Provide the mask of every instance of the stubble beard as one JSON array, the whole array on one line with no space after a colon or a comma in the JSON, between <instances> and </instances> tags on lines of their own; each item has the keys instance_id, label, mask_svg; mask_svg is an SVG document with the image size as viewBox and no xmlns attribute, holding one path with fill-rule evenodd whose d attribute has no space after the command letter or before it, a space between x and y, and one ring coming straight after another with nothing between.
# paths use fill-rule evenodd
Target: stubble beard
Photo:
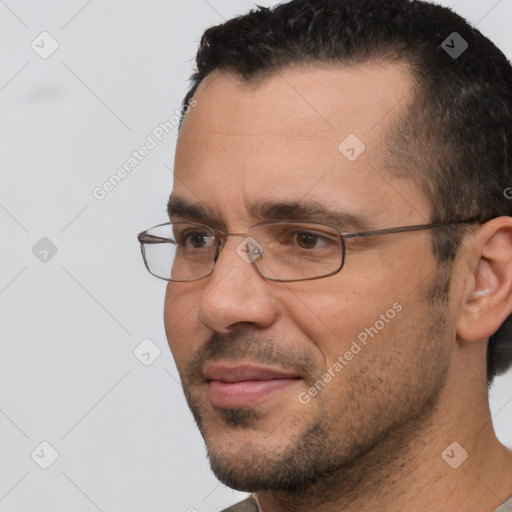
<instances>
[{"instance_id":1,"label":"stubble beard","mask_svg":"<svg viewBox=\"0 0 512 512\"><path fill-rule=\"evenodd\" d=\"M249 492L270 492L289 506L333 500L344 496L347 504L365 486L372 486L371 482L382 481L396 461L404 457L436 411L449 369L449 354L441 351L439 341L445 332L450 275L442 269L431 284L425 300L430 304L429 320L409 343L415 343L418 348L413 364L402 378L401 387L392 389L395 376L389 376L384 368L382 374L359 374L349 383L355 393L356 408L370 410L371 414L363 424L356 419L354 411L342 406L337 410L330 409L315 417L299 431L286 436L280 448L267 450L261 443L248 443L234 454L209 437L200 406L184 384L185 394L190 408L206 442L211 468L219 480L231 488ZM239 430L249 430L259 416L256 410L218 410L218 422L222 422L236 435ZM391 382L381 379L391 377Z\"/></svg>"}]
</instances>

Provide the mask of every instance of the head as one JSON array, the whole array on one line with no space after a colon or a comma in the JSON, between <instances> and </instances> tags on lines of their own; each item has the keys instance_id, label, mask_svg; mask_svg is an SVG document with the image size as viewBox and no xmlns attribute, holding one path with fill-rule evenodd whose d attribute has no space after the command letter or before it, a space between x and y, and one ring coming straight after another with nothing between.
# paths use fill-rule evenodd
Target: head
<instances>
[{"instance_id":1,"label":"head","mask_svg":"<svg viewBox=\"0 0 512 512\"><path fill-rule=\"evenodd\" d=\"M430 422L454 382L465 378L476 391L509 367L512 360L511 281L510 259L512 202L504 191L511 185L512 69L502 52L452 11L429 3L404 0L296 0L271 9L261 8L206 31L201 41L192 86L184 101L184 115L176 150L175 183L169 210L172 221L195 221L224 232L243 233L264 220L338 221L341 232L357 232L400 226L470 220L476 222L385 236L347 239L342 271L321 279L286 283L265 279L236 250L241 238L227 237L211 275L198 281L168 283L165 312L166 330L190 406L206 442L213 469L222 481L242 490L270 489L297 492L333 475L350 476L365 457L388 446L394 454ZM461 44L451 36L456 31L469 45L456 59L445 47Z\"/></svg>"}]
</instances>

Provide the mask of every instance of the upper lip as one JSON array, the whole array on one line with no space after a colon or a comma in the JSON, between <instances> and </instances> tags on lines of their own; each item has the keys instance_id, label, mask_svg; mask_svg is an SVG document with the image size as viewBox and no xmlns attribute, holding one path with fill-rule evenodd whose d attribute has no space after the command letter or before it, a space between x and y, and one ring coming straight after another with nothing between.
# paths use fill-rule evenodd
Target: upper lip
<instances>
[{"instance_id":1,"label":"upper lip","mask_svg":"<svg viewBox=\"0 0 512 512\"><path fill-rule=\"evenodd\" d=\"M239 364L235 365L224 363L214 363L207 366L204 371L204 376L207 381L215 380L234 383L239 382L257 380L288 379L293 379L300 378L296 374L288 372L282 369L278 369L250 364Z\"/></svg>"}]
</instances>

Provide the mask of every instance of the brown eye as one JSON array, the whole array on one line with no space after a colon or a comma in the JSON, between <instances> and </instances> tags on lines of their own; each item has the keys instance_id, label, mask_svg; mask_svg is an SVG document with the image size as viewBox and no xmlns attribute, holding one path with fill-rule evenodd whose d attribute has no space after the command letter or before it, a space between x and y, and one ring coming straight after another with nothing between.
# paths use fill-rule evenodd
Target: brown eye
<instances>
[{"instance_id":1,"label":"brown eye","mask_svg":"<svg viewBox=\"0 0 512 512\"><path fill-rule=\"evenodd\" d=\"M317 233L309 231L296 231L293 235L295 245L300 248L309 250L322 248L329 244L332 240L327 237Z\"/></svg>"},{"instance_id":2,"label":"brown eye","mask_svg":"<svg viewBox=\"0 0 512 512\"><path fill-rule=\"evenodd\" d=\"M316 248L319 241L320 240L318 236L308 232L305 232L296 234L296 242L299 247L303 249L311 249Z\"/></svg>"},{"instance_id":3,"label":"brown eye","mask_svg":"<svg viewBox=\"0 0 512 512\"><path fill-rule=\"evenodd\" d=\"M213 238L210 233L203 231L188 231L184 232L180 238L180 244L190 249L194 249L207 248L212 247L214 243Z\"/></svg>"}]
</instances>

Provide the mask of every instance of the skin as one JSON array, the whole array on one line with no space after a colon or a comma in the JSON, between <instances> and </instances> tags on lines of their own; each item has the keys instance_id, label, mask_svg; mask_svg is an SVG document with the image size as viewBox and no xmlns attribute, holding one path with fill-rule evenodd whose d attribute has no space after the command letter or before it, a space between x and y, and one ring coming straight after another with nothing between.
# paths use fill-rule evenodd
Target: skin
<instances>
[{"instance_id":1,"label":"skin","mask_svg":"<svg viewBox=\"0 0 512 512\"><path fill-rule=\"evenodd\" d=\"M169 344L183 381L186 396L206 442L213 470L228 485L255 493L263 512L315 510L347 512L376 509L384 512L421 510L491 512L512 494L512 455L495 437L489 412L485 363L486 341L512 311L512 218L501 217L469 231L453 265L449 298L430 300L432 289L441 278L439 263L431 252L431 231L418 231L348 242L344 268L334 276L312 281L282 283L266 280L235 251L242 238L229 237L210 276L195 282L169 283L166 296L165 323ZM411 99L412 80L404 66L367 64L354 68L319 66L289 69L266 77L250 86L228 72L215 72L202 83L195 95L198 104L186 115L177 144L173 196L212 210L201 222L225 231L241 233L260 221L247 208L259 201L316 201L329 209L342 210L364 217L368 230L428 223L431 206L415 184L382 170L385 139L391 123ZM295 373L296 381L255 406L228 408L215 407L201 372L212 361L261 364ZM402 308L306 405L298 400L348 350L358 334L374 324L397 302ZM348 134L357 134L367 149L352 163L337 148ZM468 453L468 458L457 470L449 466L440 455L455 441ZM187 216L172 216L173 220L195 220Z\"/></svg>"}]
</instances>

